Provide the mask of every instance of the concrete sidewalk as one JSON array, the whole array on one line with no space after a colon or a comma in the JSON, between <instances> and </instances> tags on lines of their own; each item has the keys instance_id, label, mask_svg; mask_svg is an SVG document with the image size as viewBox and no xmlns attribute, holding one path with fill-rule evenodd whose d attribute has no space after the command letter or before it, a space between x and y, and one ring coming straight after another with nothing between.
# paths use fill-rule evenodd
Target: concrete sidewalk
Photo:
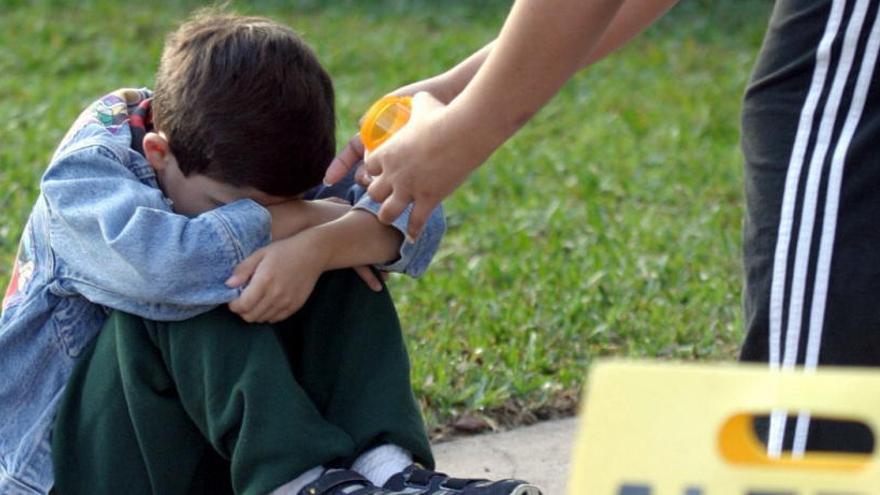
<instances>
[{"instance_id":1,"label":"concrete sidewalk","mask_svg":"<svg viewBox=\"0 0 880 495\"><path fill-rule=\"evenodd\" d=\"M576 434L577 418L571 418L540 423L535 425L506 432L479 435L438 444L434 446L437 469L456 477L499 478L517 478L527 480L541 487L545 495L564 495L569 471L570 457Z\"/></svg>"}]
</instances>

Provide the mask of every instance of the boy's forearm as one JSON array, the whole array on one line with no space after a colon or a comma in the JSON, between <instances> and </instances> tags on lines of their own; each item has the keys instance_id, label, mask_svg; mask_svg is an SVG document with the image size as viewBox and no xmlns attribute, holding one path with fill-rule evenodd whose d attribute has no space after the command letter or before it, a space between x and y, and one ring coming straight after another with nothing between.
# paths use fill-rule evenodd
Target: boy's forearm
<instances>
[{"instance_id":1,"label":"boy's forearm","mask_svg":"<svg viewBox=\"0 0 880 495\"><path fill-rule=\"evenodd\" d=\"M327 200L319 201L294 200L267 207L272 218L271 235L273 240L284 239L307 229L336 219L343 215L351 206L347 204L335 203Z\"/></svg>"},{"instance_id":2,"label":"boy's forearm","mask_svg":"<svg viewBox=\"0 0 880 495\"><path fill-rule=\"evenodd\" d=\"M404 240L403 235L395 228L383 224L370 212L359 210L353 210L338 219L313 227L302 234L311 236L315 249L320 249L326 254L325 269L329 270L359 266L386 263L398 257L400 245Z\"/></svg>"}]
</instances>

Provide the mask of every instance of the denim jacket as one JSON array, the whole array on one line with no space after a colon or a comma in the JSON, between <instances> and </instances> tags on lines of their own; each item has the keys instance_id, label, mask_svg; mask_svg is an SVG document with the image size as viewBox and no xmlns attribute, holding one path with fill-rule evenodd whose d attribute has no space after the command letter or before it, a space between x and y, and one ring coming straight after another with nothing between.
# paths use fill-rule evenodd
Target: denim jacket
<instances>
[{"instance_id":1,"label":"denim jacket","mask_svg":"<svg viewBox=\"0 0 880 495\"><path fill-rule=\"evenodd\" d=\"M148 90L120 90L100 99L83 112L57 149L41 181L41 191L24 230L0 318L0 494L46 494L53 484L51 459L50 434L57 405L76 360L100 330L110 310L121 310L154 320L179 320L189 318L237 298L241 290L229 288L223 283L235 266L251 253L270 242L270 216L267 210L252 200L239 200L191 218L175 214L158 186L155 175L145 158L132 147L133 110L151 94ZM424 271L437 248L445 228L442 212L439 208L432 215L425 232L415 244L404 242L397 261L379 268L417 275ZM376 213L378 206L349 178L346 184L315 189L309 197L344 196L357 207ZM393 225L404 233L408 214L404 214Z\"/></svg>"}]
</instances>

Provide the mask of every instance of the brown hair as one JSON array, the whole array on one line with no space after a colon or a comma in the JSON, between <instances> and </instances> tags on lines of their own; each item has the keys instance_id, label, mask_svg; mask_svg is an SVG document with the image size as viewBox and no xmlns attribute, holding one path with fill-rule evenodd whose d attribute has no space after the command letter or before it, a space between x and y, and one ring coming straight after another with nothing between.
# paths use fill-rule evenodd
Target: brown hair
<instances>
[{"instance_id":1,"label":"brown hair","mask_svg":"<svg viewBox=\"0 0 880 495\"><path fill-rule=\"evenodd\" d=\"M250 186L269 194L281 196L297 195L317 185L335 152L334 94L331 79L308 46L290 29L266 18L241 16L202 10L168 36L157 75L152 109L155 126L164 133L184 175L199 173L234 186Z\"/></svg>"}]
</instances>

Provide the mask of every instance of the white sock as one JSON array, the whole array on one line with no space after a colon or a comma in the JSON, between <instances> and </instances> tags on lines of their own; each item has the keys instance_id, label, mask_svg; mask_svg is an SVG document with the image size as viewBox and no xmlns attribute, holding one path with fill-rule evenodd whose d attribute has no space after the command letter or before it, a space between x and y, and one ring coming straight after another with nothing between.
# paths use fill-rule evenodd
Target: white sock
<instances>
[{"instance_id":1,"label":"white sock","mask_svg":"<svg viewBox=\"0 0 880 495\"><path fill-rule=\"evenodd\" d=\"M351 468L366 478L375 485L381 487L387 482L390 477L400 472L413 463L412 457L410 453L401 447L391 444L385 444L372 449L362 454L356 459Z\"/></svg>"},{"instance_id":2,"label":"white sock","mask_svg":"<svg viewBox=\"0 0 880 495\"><path fill-rule=\"evenodd\" d=\"M325 471L324 466L317 466L305 472L293 480L273 490L270 495L297 495L305 486L319 478Z\"/></svg>"}]
</instances>

